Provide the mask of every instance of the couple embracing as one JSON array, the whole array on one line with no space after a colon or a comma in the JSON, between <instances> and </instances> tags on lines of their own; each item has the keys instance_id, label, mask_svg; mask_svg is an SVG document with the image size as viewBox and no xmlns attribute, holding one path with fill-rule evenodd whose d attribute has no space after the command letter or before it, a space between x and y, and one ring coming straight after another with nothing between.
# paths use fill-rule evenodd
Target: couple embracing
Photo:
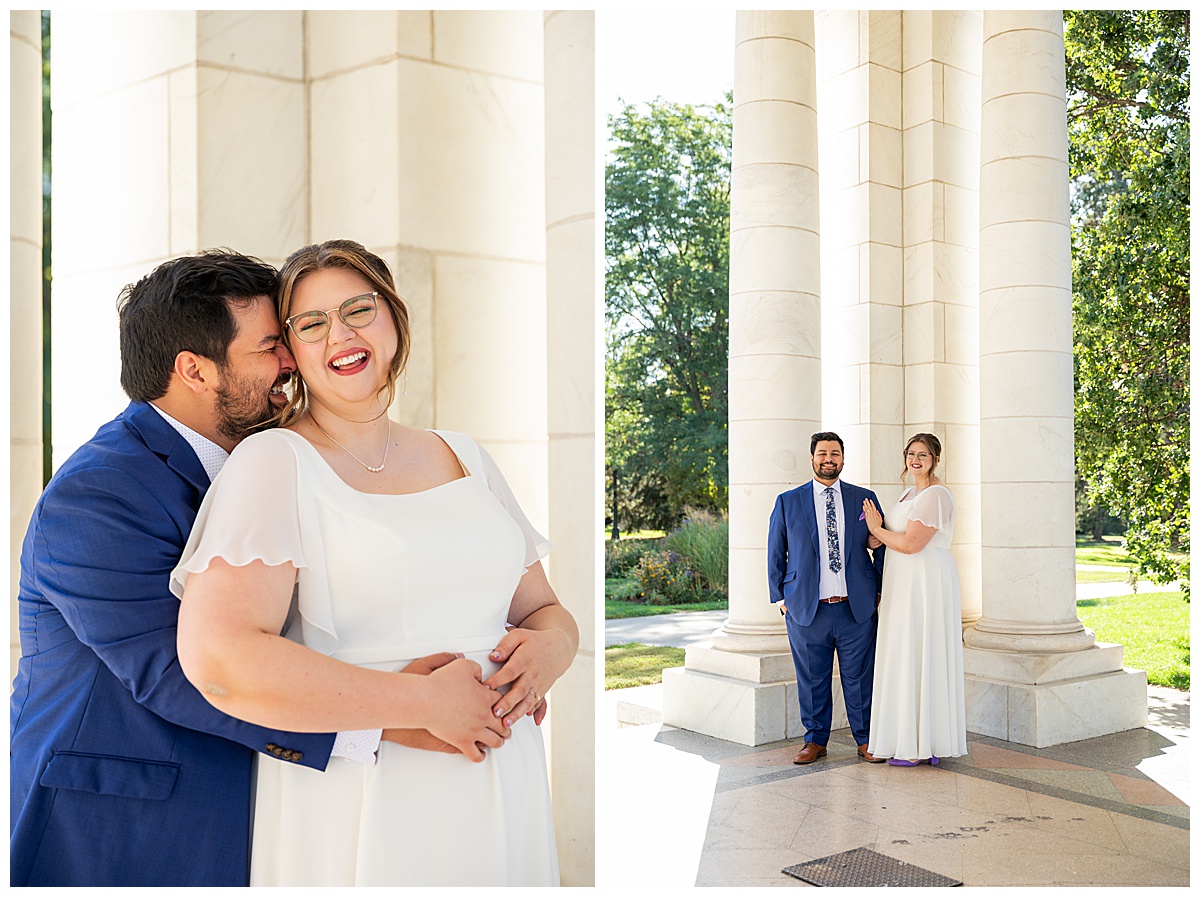
<instances>
[{"instance_id":1,"label":"couple embracing","mask_svg":"<svg viewBox=\"0 0 1200 897\"><path fill-rule=\"evenodd\" d=\"M529 524L493 459L466 434L401 427L387 416L412 343L408 311L385 261L356 242L335 239L295 251L280 271L236 252L213 251L164 263L123 293L120 308L122 384L132 404L60 467L36 506L23 547L19 605L22 654L10 704L10 873L12 885L106 886L558 884L557 862L540 723L546 692L574 658L579 632L547 581L541 562L550 545Z\"/></svg>"},{"instance_id":2,"label":"couple embracing","mask_svg":"<svg viewBox=\"0 0 1200 897\"><path fill-rule=\"evenodd\" d=\"M935 472L941 456L941 443L933 434L919 433L905 445L903 475L915 478L884 521L875 492L841 481L845 444L835 432L813 434L810 446L813 480L778 496L770 520L767 563L770 598L784 614L796 672L805 743L792 762L804 766L826 756L832 721L834 658L836 654L849 726L861 759L906 767L966 753L960 588L950 548L956 512L952 496Z\"/></svg>"}]
</instances>

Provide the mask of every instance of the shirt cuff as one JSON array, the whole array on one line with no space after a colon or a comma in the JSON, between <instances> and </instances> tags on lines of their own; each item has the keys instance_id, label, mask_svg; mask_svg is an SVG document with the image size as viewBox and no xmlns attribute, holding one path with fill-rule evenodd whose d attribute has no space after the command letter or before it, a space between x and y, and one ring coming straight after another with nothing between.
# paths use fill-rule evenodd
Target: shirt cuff
<instances>
[{"instance_id":1,"label":"shirt cuff","mask_svg":"<svg viewBox=\"0 0 1200 897\"><path fill-rule=\"evenodd\" d=\"M382 729L373 730L356 730L337 733L331 753L331 757L340 757L371 766L375 764L377 751L382 737Z\"/></svg>"}]
</instances>

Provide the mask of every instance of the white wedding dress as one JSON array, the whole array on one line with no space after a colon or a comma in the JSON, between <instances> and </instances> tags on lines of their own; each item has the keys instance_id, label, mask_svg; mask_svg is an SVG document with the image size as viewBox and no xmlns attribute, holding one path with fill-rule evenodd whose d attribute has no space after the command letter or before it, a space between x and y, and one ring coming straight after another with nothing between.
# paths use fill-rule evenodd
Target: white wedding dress
<instances>
[{"instance_id":1,"label":"white wedding dress","mask_svg":"<svg viewBox=\"0 0 1200 897\"><path fill-rule=\"evenodd\" d=\"M950 549L955 519L954 499L946 487L933 484L914 496L910 488L885 516L885 529L902 534L913 519L938 529L928 544L915 554L886 551L880 606L868 750L877 757L911 760L966 755L964 681L961 630L961 596L958 572Z\"/></svg>"},{"instance_id":2,"label":"white wedding dress","mask_svg":"<svg viewBox=\"0 0 1200 897\"><path fill-rule=\"evenodd\" d=\"M375 669L397 671L417 657L441 651L459 651L482 665L485 679L498 667L487 656L502 636L511 599L525 568L547 552L550 546L528 523L494 462L475 441L459 433L435 431L453 450L468 475L420 493L397 495L362 494L346 485L302 435L273 429L248 438L234 451L205 498L172 585L179 595L188 572L203 571L215 556L239 566L258 558L271 566L289 562L298 568L297 588L285 635L333 658ZM381 743L374 767L335 757L322 772L259 754L251 869L251 885L558 885L558 869L542 731L526 716L514 724L511 738L477 765L464 757Z\"/></svg>"}]
</instances>

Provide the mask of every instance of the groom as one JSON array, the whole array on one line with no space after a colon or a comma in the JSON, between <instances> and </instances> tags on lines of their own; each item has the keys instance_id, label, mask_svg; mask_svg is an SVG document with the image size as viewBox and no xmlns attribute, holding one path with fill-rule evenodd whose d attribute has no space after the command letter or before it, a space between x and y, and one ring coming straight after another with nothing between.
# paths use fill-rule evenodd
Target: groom
<instances>
[{"instance_id":1,"label":"groom","mask_svg":"<svg viewBox=\"0 0 1200 897\"><path fill-rule=\"evenodd\" d=\"M832 719L832 678L835 653L837 657L848 720L860 757L870 762L883 762L867 752L877 624L876 605L882 579L883 544L869 533L861 514L864 498L880 506L875 493L839 480L844 463L844 441L834 432L818 432L811 437L810 454L815 479L778 496L770 521L768 544L768 576L770 600L784 612L797 678L801 718L806 730L804 746L792 762L804 766L826 755Z\"/></svg>"}]
</instances>

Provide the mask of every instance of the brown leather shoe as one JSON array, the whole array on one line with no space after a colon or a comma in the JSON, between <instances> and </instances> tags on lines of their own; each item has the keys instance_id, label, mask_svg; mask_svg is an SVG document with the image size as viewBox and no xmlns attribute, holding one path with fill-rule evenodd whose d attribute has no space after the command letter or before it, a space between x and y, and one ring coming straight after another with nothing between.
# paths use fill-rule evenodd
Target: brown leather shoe
<instances>
[{"instance_id":1,"label":"brown leather shoe","mask_svg":"<svg viewBox=\"0 0 1200 897\"><path fill-rule=\"evenodd\" d=\"M861 758L871 763L881 763L885 762L885 758L878 758L876 757L868 751L868 745L862 744L857 746L857 751Z\"/></svg>"},{"instance_id":2,"label":"brown leather shoe","mask_svg":"<svg viewBox=\"0 0 1200 897\"><path fill-rule=\"evenodd\" d=\"M810 742L805 744L801 751L794 758L793 763L797 765L803 765L811 763L827 754L826 746L814 742Z\"/></svg>"}]
</instances>

